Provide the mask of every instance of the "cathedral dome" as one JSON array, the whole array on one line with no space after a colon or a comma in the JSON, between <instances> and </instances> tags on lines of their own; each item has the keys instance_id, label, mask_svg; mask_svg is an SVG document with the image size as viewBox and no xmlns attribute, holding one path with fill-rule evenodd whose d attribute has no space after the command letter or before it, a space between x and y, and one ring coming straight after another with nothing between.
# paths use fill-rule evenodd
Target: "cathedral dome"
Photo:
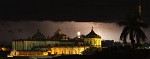
<instances>
[{"instance_id":1,"label":"cathedral dome","mask_svg":"<svg viewBox=\"0 0 150 59\"><path fill-rule=\"evenodd\" d=\"M97 35L93 30L93 26L92 29L90 33L85 36L85 38L101 38L101 36Z\"/></svg>"},{"instance_id":2,"label":"cathedral dome","mask_svg":"<svg viewBox=\"0 0 150 59\"><path fill-rule=\"evenodd\" d=\"M32 40L42 40L46 38L43 34L42 35L38 29L37 33L36 33L32 36Z\"/></svg>"}]
</instances>

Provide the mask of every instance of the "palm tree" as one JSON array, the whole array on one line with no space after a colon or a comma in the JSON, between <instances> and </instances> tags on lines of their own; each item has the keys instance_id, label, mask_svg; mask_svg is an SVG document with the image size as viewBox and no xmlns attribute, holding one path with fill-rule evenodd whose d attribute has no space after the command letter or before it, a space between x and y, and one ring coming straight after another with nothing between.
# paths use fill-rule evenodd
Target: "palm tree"
<instances>
[{"instance_id":1,"label":"palm tree","mask_svg":"<svg viewBox=\"0 0 150 59\"><path fill-rule=\"evenodd\" d=\"M148 25L144 23L141 21L140 22L137 18L139 17L134 17L130 16L129 18L128 16L127 22L120 22L119 23L118 22L119 26L124 26L123 30L120 36L120 40L122 40L125 45L127 42L127 38L128 36L131 42L133 48L135 43L139 45L140 43L141 45L141 42L146 40L147 38L144 32L143 33L143 28L147 28L148 26Z\"/></svg>"}]
</instances>

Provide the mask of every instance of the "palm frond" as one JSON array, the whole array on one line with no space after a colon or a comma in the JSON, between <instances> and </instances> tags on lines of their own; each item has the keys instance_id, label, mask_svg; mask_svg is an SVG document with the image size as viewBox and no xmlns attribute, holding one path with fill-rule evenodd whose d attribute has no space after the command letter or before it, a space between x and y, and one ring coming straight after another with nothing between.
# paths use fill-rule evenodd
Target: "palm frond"
<instances>
[{"instance_id":1,"label":"palm frond","mask_svg":"<svg viewBox=\"0 0 150 59\"><path fill-rule=\"evenodd\" d=\"M117 24L120 26L125 26L129 23L125 22L118 22Z\"/></svg>"},{"instance_id":2,"label":"palm frond","mask_svg":"<svg viewBox=\"0 0 150 59\"><path fill-rule=\"evenodd\" d=\"M130 36L131 44L134 44L135 40L138 42L136 43L140 43L140 41L145 41L147 38L145 34L142 29L143 28L148 28L148 24L144 23L141 21L139 19L137 15L130 15L127 17L127 21L125 22L118 22L117 24L120 26L125 26L120 36L120 40L121 40L125 43L126 43L127 37L129 34ZM137 36L136 37L136 39L133 37ZM134 36L134 35L135 35L136 36Z\"/></svg>"},{"instance_id":3,"label":"palm frond","mask_svg":"<svg viewBox=\"0 0 150 59\"><path fill-rule=\"evenodd\" d=\"M137 26L140 26L142 28L148 28L148 24L142 22L138 22Z\"/></svg>"},{"instance_id":4,"label":"palm frond","mask_svg":"<svg viewBox=\"0 0 150 59\"><path fill-rule=\"evenodd\" d=\"M147 37L143 31L140 27L138 27L135 29L136 33L139 37L140 39L141 37L142 41L144 41L148 38Z\"/></svg>"},{"instance_id":5,"label":"palm frond","mask_svg":"<svg viewBox=\"0 0 150 59\"><path fill-rule=\"evenodd\" d=\"M120 40L121 40L125 41L127 36L129 32L129 27L126 26L123 30L120 36Z\"/></svg>"},{"instance_id":6,"label":"palm frond","mask_svg":"<svg viewBox=\"0 0 150 59\"><path fill-rule=\"evenodd\" d=\"M140 38L138 34L135 34L136 38L137 44L140 44Z\"/></svg>"}]
</instances>

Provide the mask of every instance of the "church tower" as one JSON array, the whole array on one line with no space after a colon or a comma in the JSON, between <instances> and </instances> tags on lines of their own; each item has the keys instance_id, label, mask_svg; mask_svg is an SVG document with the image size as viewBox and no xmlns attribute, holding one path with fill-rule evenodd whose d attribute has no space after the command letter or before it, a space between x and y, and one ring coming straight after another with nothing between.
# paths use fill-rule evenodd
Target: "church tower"
<instances>
[{"instance_id":1,"label":"church tower","mask_svg":"<svg viewBox=\"0 0 150 59\"><path fill-rule=\"evenodd\" d=\"M91 46L101 48L101 40L102 40L101 36L97 35L94 31L92 26L91 32L85 36L84 41L84 42L87 46Z\"/></svg>"}]
</instances>

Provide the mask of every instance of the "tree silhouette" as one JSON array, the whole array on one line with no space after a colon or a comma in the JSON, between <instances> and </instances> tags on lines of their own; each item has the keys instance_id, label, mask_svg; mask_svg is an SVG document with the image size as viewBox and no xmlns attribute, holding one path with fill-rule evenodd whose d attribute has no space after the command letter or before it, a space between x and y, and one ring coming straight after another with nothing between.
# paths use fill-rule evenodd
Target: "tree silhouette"
<instances>
[{"instance_id":1,"label":"tree silhouette","mask_svg":"<svg viewBox=\"0 0 150 59\"><path fill-rule=\"evenodd\" d=\"M127 42L127 38L129 34L129 38L133 47L134 47L135 42L137 45L140 45L143 40L144 42L147 38L143 30L143 28L147 28L149 26L146 24L142 22L144 21L140 21L136 18L139 18L134 16L128 16L130 17L126 17L128 18L126 22L121 22L117 23L120 25L118 26L124 26L123 30L120 36L120 40L122 40L125 45Z\"/></svg>"},{"instance_id":2,"label":"tree silhouette","mask_svg":"<svg viewBox=\"0 0 150 59\"><path fill-rule=\"evenodd\" d=\"M81 53L84 55L94 55L100 51L101 51L101 49L96 47L91 47L89 48L88 48Z\"/></svg>"}]
</instances>

